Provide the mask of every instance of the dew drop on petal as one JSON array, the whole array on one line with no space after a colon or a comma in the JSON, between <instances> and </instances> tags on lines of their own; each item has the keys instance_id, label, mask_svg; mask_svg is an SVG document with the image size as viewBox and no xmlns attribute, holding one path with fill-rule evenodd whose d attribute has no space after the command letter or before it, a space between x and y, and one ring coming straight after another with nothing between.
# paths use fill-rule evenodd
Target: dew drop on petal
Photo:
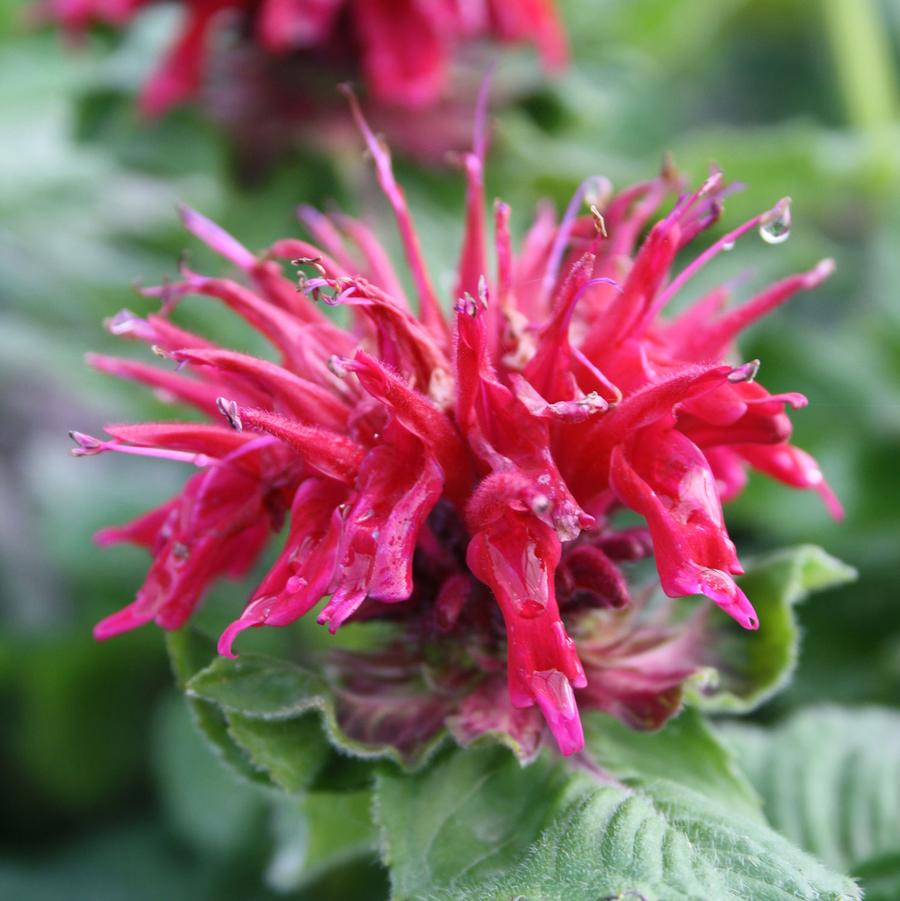
<instances>
[{"instance_id":1,"label":"dew drop on petal","mask_svg":"<svg viewBox=\"0 0 900 901\"><path fill-rule=\"evenodd\" d=\"M298 576L291 576L287 581L285 587L287 592L291 594L297 593L308 584L306 579Z\"/></svg>"},{"instance_id":2,"label":"dew drop on petal","mask_svg":"<svg viewBox=\"0 0 900 901\"><path fill-rule=\"evenodd\" d=\"M783 198L762 221L759 227L759 234L766 243L774 245L783 243L790 237L791 222L790 198Z\"/></svg>"},{"instance_id":3,"label":"dew drop on petal","mask_svg":"<svg viewBox=\"0 0 900 901\"><path fill-rule=\"evenodd\" d=\"M546 604L535 598L529 598L522 601L519 607L519 614L526 619L533 619L541 615L546 610Z\"/></svg>"}]
</instances>

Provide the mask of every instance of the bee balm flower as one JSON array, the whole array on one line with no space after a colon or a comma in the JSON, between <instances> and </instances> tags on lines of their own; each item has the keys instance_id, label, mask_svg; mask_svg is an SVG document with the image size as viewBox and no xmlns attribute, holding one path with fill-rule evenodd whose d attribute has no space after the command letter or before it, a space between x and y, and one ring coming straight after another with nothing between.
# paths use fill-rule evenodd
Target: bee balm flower
<instances>
[{"instance_id":1,"label":"bee balm flower","mask_svg":"<svg viewBox=\"0 0 900 901\"><path fill-rule=\"evenodd\" d=\"M584 183L560 221L544 206L516 253L509 235L510 209L500 201L494 206L493 237L497 271L488 272L483 188L484 128L464 161L468 187L466 225L450 313L438 298L387 151L372 134L354 102L355 114L398 224L415 298L411 302L374 234L359 220L300 209L315 243L287 237L257 256L198 212L182 210L185 227L235 267L241 279L204 276L183 266L179 281L143 292L163 300L162 311L142 318L125 311L108 322L113 333L146 342L178 369L92 355L95 368L151 386L210 415L211 422L110 425L104 440L73 432L76 456L115 452L168 458L198 468L179 495L129 524L100 532L102 545L125 540L148 548L154 560L134 602L95 627L98 639L153 621L168 630L181 627L215 578L244 574L288 519L285 548L218 645L229 657L241 632L252 627L289 625L328 597L317 618L333 632L349 620L387 618L397 625L398 642L343 668L343 698L366 698L399 673L424 666L424 646L437 647L428 664L432 689L387 717L392 733L418 738L446 722L463 743L488 731L503 732L533 750L542 714L564 755L583 744L578 705L606 709L636 726L658 726L679 704L681 684L698 670L699 619L672 627L641 621L642 599L632 599L620 565L652 554L666 596L704 595L747 629L758 628L757 613L732 577L742 571L721 504L738 494L751 467L794 487L816 489L836 516L840 509L812 458L789 443L791 428L785 409L806 403L800 394L770 395L755 379L759 363L733 363L738 332L798 292L814 288L832 271L830 260L775 284L741 304L725 309L729 288L718 287L674 317L664 307L711 258L750 229L776 230L788 215L785 201L736 228L675 273L675 256L719 218L724 187L719 173L686 194L640 238L657 209L678 184L671 171L614 195L603 180ZM238 314L272 343L278 363L226 349L176 325L169 315L189 294L211 297ZM277 261L290 259L300 271L298 292ZM339 327L326 308L341 305L349 312L349 327ZM638 513L641 525L621 525L622 510Z\"/></svg>"},{"instance_id":2,"label":"bee balm flower","mask_svg":"<svg viewBox=\"0 0 900 901\"><path fill-rule=\"evenodd\" d=\"M248 45L275 59L298 55L310 63L302 82L293 81L292 100L306 108L310 87L323 67L336 73L331 82L361 76L374 100L385 104L418 109L434 105L446 92L451 65L458 46L483 38L507 42L526 42L536 45L547 68L559 68L566 62L566 41L552 0L321 0L299 3L294 0L182 0L183 20L179 34L144 88L140 102L141 112L153 117L194 96L205 79L215 33L226 28L235 40L236 47L216 50L226 57ZM71 33L78 34L94 22L121 27L154 0L41 0L36 7L37 17L57 22Z\"/></svg>"}]
</instances>

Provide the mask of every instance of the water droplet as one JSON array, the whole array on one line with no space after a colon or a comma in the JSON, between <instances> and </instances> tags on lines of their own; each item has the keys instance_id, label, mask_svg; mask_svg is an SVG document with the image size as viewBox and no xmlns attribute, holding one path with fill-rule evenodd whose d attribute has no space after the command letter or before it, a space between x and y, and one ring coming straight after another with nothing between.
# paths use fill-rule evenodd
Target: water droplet
<instances>
[{"instance_id":1,"label":"water droplet","mask_svg":"<svg viewBox=\"0 0 900 901\"><path fill-rule=\"evenodd\" d=\"M537 600L529 597L520 603L519 612L522 617L528 619L532 619L541 615L546 609L544 604Z\"/></svg>"},{"instance_id":2,"label":"water droplet","mask_svg":"<svg viewBox=\"0 0 900 901\"><path fill-rule=\"evenodd\" d=\"M733 250L735 246L735 242L734 240L723 243L721 247L722 251L728 252Z\"/></svg>"},{"instance_id":3,"label":"water droplet","mask_svg":"<svg viewBox=\"0 0 900 901\"><path fill-rule=\"evenodd\" d=\"M734 583L728 574L719 569L704 567L698 572L700 585L718 594L733 598L735 591Z\"/></svg>"},{"instance_id":4,"label":"water droplet","mask_svg":"<svg viewBox=\"0 0 900 901\"><path fill-rule=\"evenodd\" d=\"M759 227L759 234L765 242L773 245L784 243L790 235L791 221L790 198L782 198L762 220Z\"/></svg>"}]
</instances>

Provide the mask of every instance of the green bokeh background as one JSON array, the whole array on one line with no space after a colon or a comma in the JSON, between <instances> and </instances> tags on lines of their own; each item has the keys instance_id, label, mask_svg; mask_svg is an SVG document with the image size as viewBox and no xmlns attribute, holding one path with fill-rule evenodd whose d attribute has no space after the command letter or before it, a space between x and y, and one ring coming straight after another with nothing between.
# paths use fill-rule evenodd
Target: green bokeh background
<instances>
[{"instance_id":1,"label":"green bokeh background","mask_svg":"<svg viewBox=\"0 0 900 901\"><path fill-rule=\"evenodd\" d=\"M133 385L115 383L85 369L82 353L116 347L99 322L122 307L148 308L129 288L136 278L151 284L171 273L186 241L173 210L180 198L229 226L252 248L297 231L293 204L331 200L389 223L361 153L296 157L251 188L238 186L227 144L196 113L183 109L149 128L136 122L127 98L142 79L172 21L169 9L153 10L125 40L96 39L81 53L66 52L57 36L21 28L21 3L0 0L0 561L0 897L27 899L251 899L277 897L264 884L275 828L267 799L233 781L195 737L172 683L159 634L149 628L98 646L89 635L94 621L129 601L146 565L141 553L122 548L100 551L89 540L96 527L126 519L172 492L182 473L144 461L70 459L66 430L98 431L106 421L167 414ZM816 498L757 480L728 514L732 533L744 555L794 542L814 541L860 569L858 584L818 597L800 612L806 635L795 685L758 714L768 720L816 700L896 705L900 680L900 619L895 608L900 532L900 131L897 123L900 22L899 0L569 0L562 6L572 39L574 66L554 84L535 88L496 119L488 189L510 201L520 231L541 195L562 203L587 174L606 174L617 186L655 171L665 150L695 179L714 161L747 188L729 200L724 223L734 225L787 194L794 199L794 231L788 244L773 248L750 236L709 270L708 280L749 272L747 289L833 255L838 273L814 295L799 297L746 336L744 355L762 359L761 380L771 391L802 390L811 405L794 415L797 442L817 455L848 511L843 524L830 523ZM398 166L440 285L447 285L459 238L462 188L456 171L425 172L400 159ZM298 898L378 897L384 882L376 869L347 869L334 881L309 887ZM187 312L207 330L246 344L246 335L228 315L200 300ZM534 60L528 52L506 53L497 78L534 80ZM240 586L216 590L210 603L230 610L241 603ZM198 267L210 259L192 246Z\"/></svg>"}]
</instances>

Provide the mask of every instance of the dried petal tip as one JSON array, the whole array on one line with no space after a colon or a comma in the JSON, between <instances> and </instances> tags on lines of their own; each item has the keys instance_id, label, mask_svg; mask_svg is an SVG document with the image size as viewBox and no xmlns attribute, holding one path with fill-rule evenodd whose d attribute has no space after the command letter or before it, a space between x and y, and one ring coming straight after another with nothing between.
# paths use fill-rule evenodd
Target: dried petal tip
<instances>
[{"instance_id":1,"label":"dried petal tip","mask_svg":"<svg viewBox=\"0 0 900 901\"><path fill-rule=\"evenodd\" d=\"M604 238L608 237L605 220L603 215L598 208L596 204L591 204L589 208L596 233Z\"/></svg>"},{"instance_id":2,"label":"dried petal tip","mask_svg":"<svg viewBox=\"0 0 900 901\"><path fill-rule=\"evenodd\" d=\"M315 269L318 274L323 278L327 276L327 271L322 264L322 256L315 257L298 257L291 259L290 264L295 267L309 266Z\"/></svg>"},{"instance_id":3,"label":"dried petal tip","mask_svg":"<svg viewBox=\"0 0 900 901\"><path fill-rule=\"evenodd\" d=\"M330 372L338 378L344 378L348 376L350 371L346 365L350 362L347 358L336 354L329 355L326 365Z\"/></svg>"},{"instance_id":4,"label":"dried petal tip","mask_svg":"<svg viewBox=\"0 0 900 901\"><path fill-rule=\"evenodd\" d=\"M151 340L152 329L145 320L127 308L121 310L113 316L103 320L103 325L113 336L132 336L139 339Z\"/></svg>"},{"instance_id":5,"label":"dried petal tip","mask_svg":"<svg viewBox=\"0 0 900 901\"><path fill-rule=\"evenodd\" d=\"M698 191L698 197L705 197L719 188L723 180L723 173L718 170L714 170L703 183Z\"/></svg>"},{"instance_id":6,"label":"dried petal tip","mask_svg":"<svg viewBox=\"0 0 900 901\"><path fill-rule=\"evenodd\" d=\"M74 441L77 446L70 451L71 455L75 457L89 456L98 454L103 451L105 446L103 442L96 438L81 432L72 430L68 433L70 438Z\"/></svg>"},{"instance_id":7,"label":"dried petal tip","mask_svg":"<svg viewBox=\"0 0 900 901\"><path fill-rule=\"evenodd\" d=\"M244 429L237 403L222 396L216 398L216 405L218 410L226 419L231 427L236 431L240 432Z\"/></svg>"},{"instance_id":8,"label":"dried petal tip","mask_svg":"<svg viewBox=\"0 0 900 901\"><path fill-rule=\"evenodd\" d=\"M727 376L727 380L732 383L753 382L757 376L760 366L760 359L755 359L739 366L733 369Z\"/></svg>"},{"instance_id":9,"label":"dried petal tip","mask_svg":"<svg viewBox=\"0 0 900 901\"><path fill-rule=\"evenodd\" d=\"M458 313L464 314L472 318L476 317L478 313L478 302L472 296L467 293L462 298L458 298L454 305L454 310Z\"/></svg>"}]
</instances>

